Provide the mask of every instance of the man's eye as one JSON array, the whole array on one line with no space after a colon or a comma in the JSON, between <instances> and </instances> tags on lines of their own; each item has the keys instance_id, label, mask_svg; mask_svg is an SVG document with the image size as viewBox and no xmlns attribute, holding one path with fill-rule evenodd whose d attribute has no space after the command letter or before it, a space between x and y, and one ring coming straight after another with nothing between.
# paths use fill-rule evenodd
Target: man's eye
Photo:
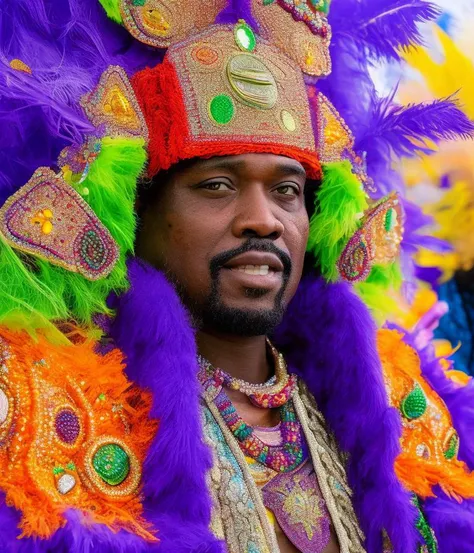
<instances>
[{"instance_id":1,"label":"man's eye","mask_svg":"<svg viewBox=\"0 0 474 553\"><path fill-rule=\"evenodd\" d=\"M299 194L299 190L296 186L292 185L282 185L277 188L277 192L280 194L288 196L298 196Z\"/></svg>"},{"instance_id":2,"label":"man's eye","mask_svg":"<svg viewBox=\"0 0 474 553\"><path fill-rule=\"evenodd\" d=\"M230 186L227 183L223 182L210 182L202 185L202 188L207 190L214 191L223 191L230 190Z\"/></svg>"}]
</instances>

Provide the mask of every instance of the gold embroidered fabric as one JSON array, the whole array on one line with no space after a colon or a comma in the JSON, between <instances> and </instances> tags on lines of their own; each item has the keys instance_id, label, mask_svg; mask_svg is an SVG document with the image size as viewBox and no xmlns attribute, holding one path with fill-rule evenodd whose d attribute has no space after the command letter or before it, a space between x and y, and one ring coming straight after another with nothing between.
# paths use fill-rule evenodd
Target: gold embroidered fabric
<instances>
[{"instance_id":1,"label":"gold embroidered fabric","mask_svg":"<svg viewBox=\"0 0 474 553\"><path fill-rule=\"evenodd\" d=\"M214 503L211 529L218 538L226 541L229 553L278 553L279 550L274 530L268 519L261 494L253 478L245 457L212 401L212 397L204 397L206 404L203 409L205 439L212 449L214 458L213 467L208 475L208 483ZM337 446L326 430L324 419L317 409L314 399L309 393L305 385L301 383L293 398L296 411L306 436L311 456L323 497L326 502L339 543L341 553L365 553L362 543L363 535L352 507L351 493Z\"/></svg>"},{"instance_id":2,"label":"gold embroidered fabric","mask_svg":"<svg viewBox=\"0 0 474 553\"><path fill-rule=\"evenodd\" d=\"M243 53L234 37L234 28L229 26L219 26L184 41L170 49L167 55L175 67L184 96L190 130L194 140L205 141L229 139L234 142L251 138L254 143L261 141L295 147L314 152L315 146L307 96L302 74L294 65L293 61L274 48L257 37L255 49ZM254 122L249 126L248 121Z\"/></svg>"}]
</instances>

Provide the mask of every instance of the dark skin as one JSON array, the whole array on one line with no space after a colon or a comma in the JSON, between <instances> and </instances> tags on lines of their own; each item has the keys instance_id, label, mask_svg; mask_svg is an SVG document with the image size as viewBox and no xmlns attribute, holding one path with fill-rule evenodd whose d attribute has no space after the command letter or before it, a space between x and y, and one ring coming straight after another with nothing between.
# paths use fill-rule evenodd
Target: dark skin
<instances>
[{"instance_id":1,"label":"dark skin","mask_svg":"<svg viewBox=\"0 0 474 553\"><path fill-rule=\"evenodd\" d=\"M250 312L273 311L278 300L285 307L295 293L302 274L309 224L304 198L306 172L300 163L287 157L270 154L246 154L197 161L171 175L157 199L149 204L141 216L142 224L137 245L137 254L158 268L163 269L185 290L191 310L197 312L212 290L210 263L214 257L241 246L251 238L270 242L291 258L291 271L286 277L278 255L259 252L248 252L236 257L218 269L219 296L226 308ZM233 376L255 384L265 382L273 373L273 363L267 352L265 335L243 336L221 331L223 327L208 321L196 329L199 352L215 366L221 367ZM243 419L252 426L275 426L279 421L278 410L256 408L243 393L229 389L229 396ZM298 553L296 549L278 527L277 535L281 553ZM339 547L334 535L324 553L339 553Z\"/></svg>"}]
</instances>

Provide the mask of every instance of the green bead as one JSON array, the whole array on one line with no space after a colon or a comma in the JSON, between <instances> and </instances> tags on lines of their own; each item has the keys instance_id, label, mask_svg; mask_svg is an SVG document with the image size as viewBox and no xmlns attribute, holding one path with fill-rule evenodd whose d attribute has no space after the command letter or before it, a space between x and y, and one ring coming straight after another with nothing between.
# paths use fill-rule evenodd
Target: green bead
<instances>
[{"instance_id":1,"label":"green bead","mask_svg":"<svg viewBox=\"0 0 474 553\"><path fill-rule=\"evenodd\" d=\"M146 2L146 0L132 0L132 4L135 6L144 6Z\"/></svg>"},{"instance_id":2,"label":"green bead","mask_svg":"<svg viewBox=\"0 0 474 553\"><path fill-rule=\"evenodd\" d=\"M397 213L394 208L390 208L386 213L385 218L385 229L388 233L389 232L395 227L395 225L397 218Z\"/></svg>"},{"instance_id":3,"label":"green bead","mask_svg":"<svg viewBox=\"0 0 474 553\"><path fill-rule=\"evenodd\" d=\"M235 41L238 47L243 51L251 52L255 49L256 45L256 37L253 31L249 25L242 20L234 27L234 33Z\"/></svg>"},{"instance_id":4,"label":"green bead","mask_svg":"<svg viewBox=\"0 0 474 553\"><path fill-rule=\"evenodd\" d=\"M212 118L216 123L224 125L229 123L232 119L234 115L235 111L234 104L232 100L229 96L224 94L221 94L216 96L211 100L209 108L210 114Z\"/></svg>"},{"instance_id":5,"label":"green bead","mask_svg":"<svg viewBox=\"0 0 474 553\"><path fill-rule=\"evenodd\" d=\"M451 460L457 456L459 448L459 437L456 433L449 439L449 444L447 449L444 453L444 455L447 460Z\"/></svg>"},{"instance_id":6,"label":"green bead","mask_svg":"<svg viewBox=\"0 0 474 553\"><path fill-rule=\"evenodd\" d=\"M401 412L406 418L410 420L419 418L425 413L427 406L427 402L426 397L423 391L419 385L416 383L414 388L402 401L400 407Z\"/></svg>"},{"instance_id":7,"label":"green bead","mask_svg":"<svg viewBox=\"0 0 474 553\"><path fill-rule=\"evenodd\" d=\"M54 475L58 475L61 474L65 472L64 468L60 467L61 466L57 466L53 468L53 473Z\"/></svg>"},{"instance_id":8,"label":"green bead","mask_svg":"<svg viewBox=\"0 0 474 553\"><path fill-rule=\"evenodd\" d=\"M130 462L128 454L117 444L111 443L100 447L93 457L93 466L98 475L108 484L114 486L121 484L127 476L130 470Z\"/></svg>"}]
</instances>

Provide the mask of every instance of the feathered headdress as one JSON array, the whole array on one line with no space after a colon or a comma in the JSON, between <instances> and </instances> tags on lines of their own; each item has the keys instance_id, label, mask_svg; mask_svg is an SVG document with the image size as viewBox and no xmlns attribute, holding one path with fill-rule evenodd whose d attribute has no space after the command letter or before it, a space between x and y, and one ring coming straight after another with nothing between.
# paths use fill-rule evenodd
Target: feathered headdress
<instances>
[{"instance_id":1,"label":"feathered headdress","mask_svg":"<svg viewBox=\"0 0 474 553\"><path fill-rule=\"evenodd\" d=\"M395 264L404 226L406 231L405 266L417 223L404 215L403 200L390 193L403 191L400 178L391 167L393 156L408 156L427 148L425 141L470 134L473 127L451 99L404 108L394 105L392 97L378 98L369 75L370 64L381 58L398 59L400 49L420 40L416 23L435 17L437 12L429 2L376 1L334 1L328 21L328 2L257 1L193 3L183 12L176 3L147 0L102 0L103 8L94 1L57 3L46 0L4 1L0 12L1 46L0 109L2 117L0 193L0 276L0 322L29 329L47 328L54 334L53 322L69 320L93 329L93 315L110 312L105 301L112 290L119 293L127 288L125 258L133 252L135 224L134 205L137 178L146 170L153 174L184 157L240 153L243 145L261 151L285 151L306 163L312 177L323 179L317 194L308 247L328 280L364 281L357 286L369 302L376 290L388 286L400 274ZM187 51L179 46L185 37L213 23L236 25L229 53L242 52L237 61L226 65L226 87L216 80L214 93L208 99L195 82L196 100L208 102L199 117L189 97L179 104L194 62L204 71L219 63L220 48ZM285 84L272 67L251 65L269 57L262 38L284 52L279 55L300 67L305 80L298 83L302 94L294 105L275 102L271 94L297 84L298 77ZM260 139L236 138L231 122L237 124L251 105L262 114ZM199 136L182 121L204 120L209 112L212 130ZM249 70L268 80L263 99L247 74ZM218 126L219 148L210 148ZM270 130L278 117L279 132ZM166 47L171 49L162 64Z\"/></svg>"}]
</instances>

